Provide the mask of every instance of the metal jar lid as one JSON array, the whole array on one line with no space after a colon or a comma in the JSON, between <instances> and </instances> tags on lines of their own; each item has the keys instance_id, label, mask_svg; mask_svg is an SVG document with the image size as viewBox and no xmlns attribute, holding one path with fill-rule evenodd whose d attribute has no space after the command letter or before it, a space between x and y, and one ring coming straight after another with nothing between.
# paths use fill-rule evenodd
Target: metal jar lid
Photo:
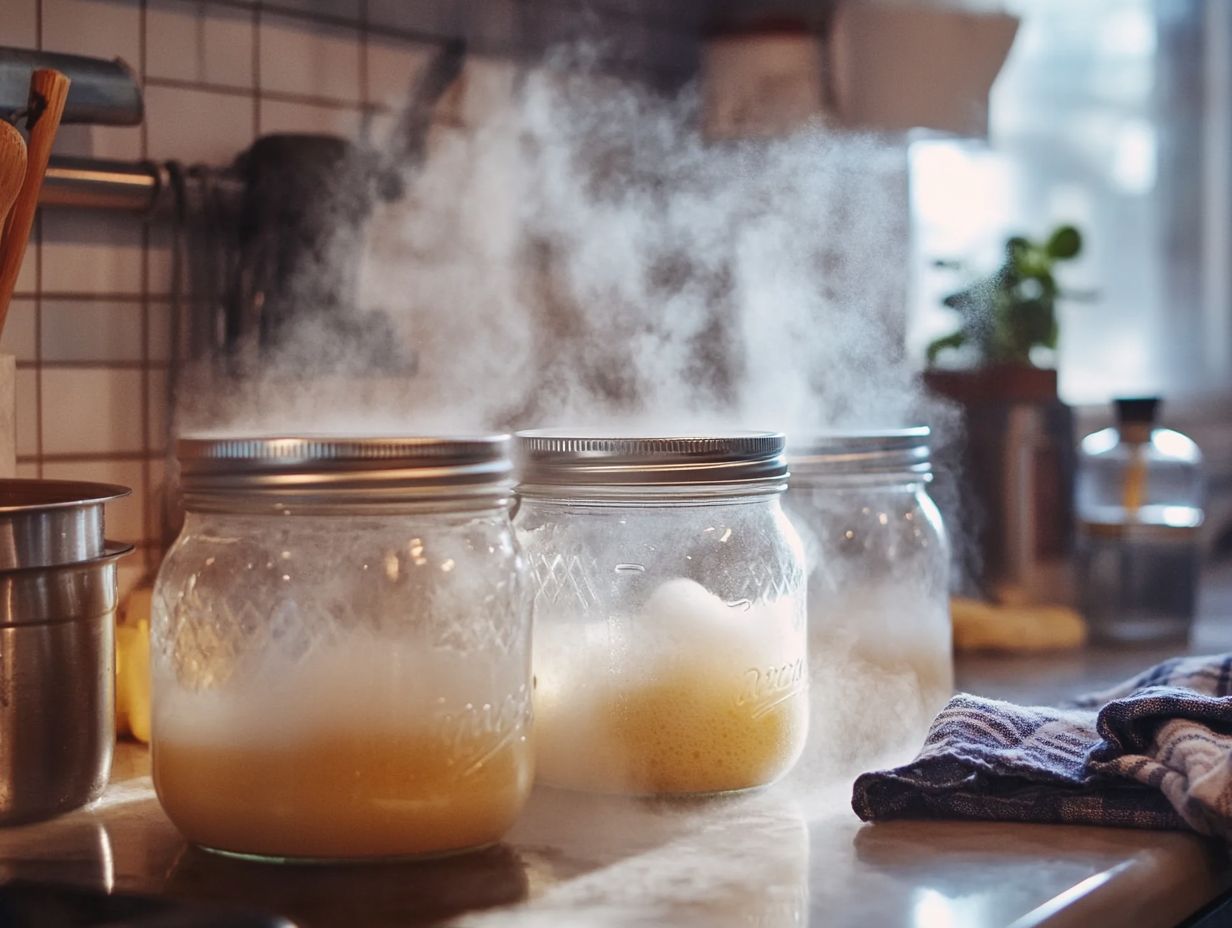
<instances>
[{"instance_id":1,"label":"metal jar lid","mask_svg":"<svg viewBox=\"0 0 1232 928\"><path fill-rule=\"evenodd\" d=\"M369 511L428 500L471 499L508 495L511 490L510 438L506 435L431 437L355 437L302 435L298 436L191 436L176 443L184 505L189 510L277 509L298 508Z\"/></svg>"},{"instance_id":2,"label":"metal jar lid","mask_svg":"<svg viewBox=\"0 0 1232 928\"><path fill-rule=\"evenodd\" d=\"M582 487L684 487L708 485L771 486L783 483L787 476L784 434L775 432L738 431L700 435L660 436L624 436L567 429L543 429L517 432L520 489L561 486Z\"/></svg>"},{"instance_id":3,"label":"metal jar lid","mask_svg":"<svg viewBox=\"0 0 1232 928\"><path fill-rule=\"evenodd\" d=\"M104 537L104 503L130 494L131 490L122 486L89 482L31 479L2 479L0 483L0 570L10 570L81 562L102 556L106 548Z\"/></svg>"},{"instance_id":4,"label":"metal jar lid","mask_svg":"<svg viewBox=\"0 0 1232 928\"><path fill-rule=\"evenodd\" d=\"M922 479L931 473L930 452L930 429L924 425L898 429L821 432L805 436L793 436L787 456L795 478L834 476L864 476L919 475Z\"/></svg>"}]
</instances>

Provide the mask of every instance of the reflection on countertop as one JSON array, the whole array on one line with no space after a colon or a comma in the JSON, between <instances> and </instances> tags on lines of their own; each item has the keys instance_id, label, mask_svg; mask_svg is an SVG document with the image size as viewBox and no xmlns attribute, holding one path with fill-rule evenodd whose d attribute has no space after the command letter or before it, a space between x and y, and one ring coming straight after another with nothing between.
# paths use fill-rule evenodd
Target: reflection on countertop
<instances>
[{"instance_id":1,"label":"reflection on countertop","mask_svg":"<svg viewBox=\"0 0 1232 928\"><path fill-rule=\"evenodd\" d=\"M286 866L227 859L186 846L163 813L152 791L145 748L128 742L119 746L116 782L96 806L41 824L0 830L0 878L51 881L215 902L281 913L310 928L441 924L534 926L676 924L761 926L836 925L923 926L1066 925L1098 901L1098 924L1172 925L1226 888L1229 870L1220 848L1188 833L990 823L908 822L863 826L850 810L847 783L804 792L787 788L704 802L668 803L539 790L506 842L478 853L423 862L341 866Z\"/></svg>"},{"instance_id":2,"label":"reflection on countertop","mask_svg":"<svg viewBox=\"0 0 1232 928\"><path fill-rule=\"evenodd\" d=\"M95 806L45 823L0 829L0 880L29 879L218 902L281 913L308 927L455 924L482 926L632 925L849 926L1082 926L1096 924L1173 925L1227 889L1232 871L1222 846L1189 834L1086 827L966 822L891 822L868 827L850 809L850 778L812 784L797 776L765 791L706 801L674 802L623 799L540 789L504 843L477 853L423 862L341 866L285 866L228 859L187 847L157 804L145 747L125 741L117 750L112 786ZM973 659L959 663L959 686L989 695L1047 703L1123 677L1170 653L1162 649L1091 650L1061 658ZM1232 649L1232 598L1222 598L1232 584L1214 584L1191 651Z\"/></svg>"}]
</instances>

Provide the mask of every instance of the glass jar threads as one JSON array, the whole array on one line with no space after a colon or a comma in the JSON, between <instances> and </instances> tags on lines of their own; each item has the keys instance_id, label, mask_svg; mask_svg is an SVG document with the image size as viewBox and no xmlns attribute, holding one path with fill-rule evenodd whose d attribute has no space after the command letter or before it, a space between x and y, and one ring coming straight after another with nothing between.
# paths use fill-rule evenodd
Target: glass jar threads
<instances>
[{"instance_id":1,"label":"glass jar threads","mask_svg":"<svg viewBox=\"0 0 1232 928\"><path fill-rule=\"evenodd\" d=\"M802 748L807 729L807 676L804 565L800 543L779 504L787 480L782 434L753 432L682 437L625 437L543 429L518 434L521 498L514 525L530 566L535 599L536 761L539 781L557 787L635 794L702 794L745 789L770 783L790 768Z\"/></svg>"},{"instance_id":2,"label":"glass jar threads","mask_svg":"<svg viewBox=\"0 0 1232 928\"><path fill-rule=\"evenodd\" d=\"M530 661L530 603L523 562L509 522L510 471L507 436L467 438L227 438L182 440L178 446L186 518L157 578L152 619L153 769L156 791L167 814L188 839L211 850L276 859L341 859L434 855L496 842L519 814L533 780Z\"/></svg>"},{"instance_id":3,"label":"glass jar threads","mask_svg":"<svg viewBox=\"0 0 1232 928\"><path fill-rule=\"evenodd\" d=\"M895 430L828 433L794 439L788 456L792 474L786 507L804 542L808 562L809 644L816 703L828 708L815 722L809 750L810 762L859 765L916 738L952 694L953 674L949 604L949 550L940 514L927 492L931 471L928 427Z\"/></svg>"}]
</instances>

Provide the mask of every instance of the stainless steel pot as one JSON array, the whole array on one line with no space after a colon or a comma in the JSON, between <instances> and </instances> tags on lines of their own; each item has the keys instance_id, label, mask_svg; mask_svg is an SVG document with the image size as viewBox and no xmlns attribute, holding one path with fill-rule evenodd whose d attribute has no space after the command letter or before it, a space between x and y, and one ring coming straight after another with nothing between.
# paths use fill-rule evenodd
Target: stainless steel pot
<instances>
[{"instance_id":1,"label":"stainless steel pot","mask_svg":"<svg viewBox=\"0 0 1232 928\"><path fill-rule=\"evenodd\" d=\"M108 781L114 740L114 617L117 604L116 561L133 548L103 541L103 502L129 493L123 487L55 481L0 480L0 825L43 819L97 799Z\"/></svg>"},{"instance_id":2,"label":"stainless steel pot","mask_svg":"<svg viewBox=\"0 0 1232 928\"><path fill-rule=\"evenodd\" d=\"M104 526L104 503L131 494L128 488L108 484L32 479L2 479L0 483L0 570L7 570L75 563L100 557L105 553Z\"/></svg>"},{"instance_id":3,"label":"stainless steel pot","mask_svg":"<svg viewBox=\"0 0 1232 928\"><path fill-rule=\"evenodd\" d=\"M113 545L100 557L78 563L0 572L0 825L36 820L76 808L98 797L108 781L114 740L114 616L117 603L116 561L133 547Z\"/></svg>"}]
</instances>

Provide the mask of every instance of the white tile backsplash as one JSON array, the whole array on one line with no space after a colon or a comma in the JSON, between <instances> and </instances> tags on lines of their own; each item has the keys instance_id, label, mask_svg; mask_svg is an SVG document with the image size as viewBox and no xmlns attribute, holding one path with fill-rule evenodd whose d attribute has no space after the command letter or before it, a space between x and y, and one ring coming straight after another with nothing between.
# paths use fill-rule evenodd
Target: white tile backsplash
<instances>
[{"instance_id":1,"label":"white tile backsplash","mask_svg":"<svg viewBox=\"0 0 1232 928\"><path fill-rule=\"evenodd\" d=\"M149 227L147 234L147 292L152 296L157 296L165 299L170 295L173 276L173 251L174 235L170 224L158 223Z\"/></svg>"},{"instance_id":2,"label":"white tile backsplash","mask_svg":"<svg viewBox=\"0 0 1232 928\"><path fill-rule=\"evenodd\" d=\"M36 217L36 222L31 230L26 249L15 286L15 293L34 293L38 290L37 270L38 254L40 250L41 235L40 230L40 222Z\"/></svg>"},{"instance_id":3,"label":"white tile backsplash","mask_svg":"<svg viewBox=\"0 0 1232 928\"><path fill-rule=\"evenodd\" d=\"M389 37L371 36L367 44L367 81L371 100L396 107L404 104L414 81L430 59L437 46L429 44Z\"/></svg>"},{"instance_id":4,"label":"white tile backsplash","mask_svg":"<svg viewBox=\"0 0 1232 928\"><path fill-rule=\"evenodd\" d=\"M200 163L219 166L230 164L239 153L250 145L254 137L255 101L250 95L154 86L148 86L145 93L149 156L156 160L178 160L188 164Z\"/></svg>"},{"instance_id":5,"label":"white tile backsplash","mask_svg":"<svg viewBox=\"0 0 1232 928\"><path fill-rule=\"evenodd\" d=\"M143 238L141 224L130 217L118 213L57 210L45 210L42 217L43 228L41 290L45 293L114 293L136 294L142 290Z\"/></svg>"},{"instance_id":6,"label":"white tile backsplash","mask_svg":"<svg viewBox=\"0 0 1232 928\"><path fill-rule=\"evenodd\" d=\"M17 456L34 455L38 453L38 380L39 374L38 370L20 369L16 373L15 388L15 446Z\"/></svg>"},{"instance_id":7,"label":"white tile backsplash","mask_svg":"<svg viewBox=\"0 0 1232 928\"><path fill-rule=\"evenodd\" d=\"M42 0L42 46L44 50L79 54L107 59L121 58L135 69L140 69L140 2L136 0Z\"/></svg>"},{"instance_id":8,"label":"white tile backsplash","mask_svg":"<svg viewBox=\"0 0 1232 928\"><path fill-rule=\"evenodd\" d=\"M106 504L104 516L106 537L110 540L123 543L141 542L145 536L145 483L143 473L144 461L123 459L111 461L49 462L44 464L44 477L50 479L78 480L111 484L127 487L133 491L130 495Z\"/></svg>"},{"instance_id":9,"label":"white tile backsplash","mask_svg":"<svg viewBox=\"0 0 1232 928\"><path fill-rule=\"evenodd\" d=\"M353 102L361 102L359 32L353 28L327 25L281 15L263 14L260 24L260 90Z\"/></svg>"},{"instance_id":10,"label":"white tile backsplash","mask_svg":"<svg viewBox=\"0 0 1232 928\"><path fill-rule=\"evenodd\" d=\"M116 362L141 361L143 357L142 307L139 301L67 301L43 299L41 313L41 334L42 358L44 362L71 361Z\"/></svg>"},{"instance_id":11,"label":"white tile backsplash","mask_svg":"<svg viewBox=\"0 0 1232 928\"><path fill-rule=\"evenodd\" d=\"M38 0L5 0L4 14L0 21L0 44L21 48L38 47L38 32L39 4Z\"/></svg>"},{"instance_id":12,"label":"white tile backsplash","mask_svg":"<svg viewBox=\"0 0 1232 928\"><path fill-rule=\"evenodd\" d=\"M166 471L165 458L152 458L149 462L149 466L145 508L146 516L145 538L155 542L161 541L167 533L165 528L166 514L169 502L166 481ZM174 537L165 540L169 543Z\"/></svg>"},{"instance_id":13,"label":"white tile backsplash","mask_svg":"<svg viewBox=\"0 0 1232 928\"><path fill-rule=\"evenodd\" d=\"M143 375L141 371L97 368L43 368L42 383L45 408L43 419L43 452L49 455L123 453L144 451L144 437L142 425Z\"/></svg>"},{"instance_id":14,"label":"white tile backsplash","mask_svg":"<svg viewBox=\"0 0 1232 928\"><path fill-rule=\"evenodd\" d=\"M464 10L480 32L512 33L521 13L520 0L485 0L481 8L455 0L102 0L0 0L0 43L126 60L143 79L146 113L143 127L64 126L56 153L134 161L144 159L222 166L230 164L260 133L293 132L385 136L439 37L459 35ZM0 349L18 357L16 427L21 474L104 480L132 486L137 493L108 516L113 536L146 543L144 550L120 566L122 587L136 583L156 561L161 539L171 325L169 298L172 273L171 226L114 213L47 210L35 230ZM516 75L509 65L471 58L464 76L439 110L443 124L479 119L506 101ZM460 157L474 156L454 127L431 138Z\"/></svg>"},{"instance_id":15,"label":"white tile backsplash","mask_svg":"<svg viewBox=\"0 0 1232 928\"><path fill-rule=\"evenodd\" d=\"M148 309L147 338L146 354L150 362L165 362L170 360L171 352L171 307L169 303L159 301L151 303Z\"/></svg>"},{"instance_id":16,"label":"white tile backsplash","mask_svg":"<svg viewBox=\"0 0 1232 928\"><path fill-rule=\"evenodd\" d=\"M269 100L260 102L262 134L287 133L317 133L338 135L347 138L359 138L362 125L362 117L359 109Z\"/></svg>"},{"instance_id":17,"label":"white tile backsplash","mask_svg":"<svg viewBox=\"0 0 1232 928\"><path fill-rule=\"evenodd\" d=\"M13 355L17 361L36 361L37 355L36 305L33 300L17 298L11 301L7 318L4 323L3 334L0 338L0 354Z\"/></svg>"},{"instance_id":18,"label":"white tile backsplash","mask_svg":"<svg viewBox=\"0 0 1232 928\"><path fill-rule=\"evenodd\" d=\"M142 127L126 127L67 124L61 126L57 134L53 148L54 154L81 157L88 157L128 161L139 161L142 156Z\"/></svg>"},{"instance_id":19,"label":"white tile backsplash","mask_svg":"<svg viewBox=\"0 0 1232 928\"><path fill-rule=\"evenodd\" d=\"M168 371L164 369L152 369L148 374L149 408L150 413L147 428L146 445L151 452L162 453L166 451L168 444L167 428L168 420L167 411Z\"/></svg>"},{"instance_id":20,"label":"white tile backsplash","mask_svg":"<svg viewBox=\"0 0 1232 928\"><path fill-rule=\"evenodd\" d=\"M192 0L148 0L146 15L147 74L154 77L251 89L254 79L253 53L255 24L252 11Z\"/></svg>"}]
</instances>

